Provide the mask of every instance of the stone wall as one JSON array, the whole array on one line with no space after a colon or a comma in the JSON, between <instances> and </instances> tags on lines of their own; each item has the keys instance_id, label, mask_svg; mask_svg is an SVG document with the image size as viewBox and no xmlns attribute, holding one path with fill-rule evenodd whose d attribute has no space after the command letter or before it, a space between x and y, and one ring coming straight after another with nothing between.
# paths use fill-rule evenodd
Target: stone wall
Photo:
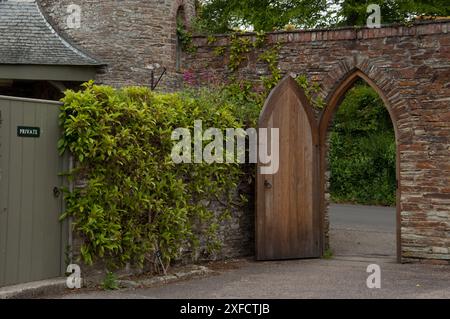
<instances>
[{"instance_id":1,"label":"stone wall","mask_svg":"<svg viewBox=\"0 0 450 319\"><path fill-rule=\"evenodd\" d=\"M429 22L410 26L389 26L378 29L353 29L278 32L269 34L268 44L280 43L279 66L283 73L306 74L310 80L319 82L321 86L320 96L329 102L341 84L359 69L380 90L391 113L396 131L399 156L401 255L403 261L426 259L446 262L450 260L450 32L450 21ZM187 25L195 13L194 0L111 0L107 1L87 0L38 0L43 12L55 29L72 44L107 64L97 75L97 82L115 86L132 85L150 85L150 73L144 66L156 62L168 69L161 86L164 90L175 90L182 85L183 74L176 69L177 46L176 31L176 16L180 6L184 6ZM198 47L197 53L183 56L182 70L188 70L205 83L226 81L234 74L228 68L227 55L217 54L216 48L229 46L229 37L219 35L213 44L205 36L194 37L194 45ZM223 257L252 254L253 223L251 213L239 209L234 212L233 219L222 227L223 238L226 244ZM250 53L238 71L239 77L259 82L262 75L268 75L267 65L257 59L263 48ZM66 23L67 6L71 4L78 4L82 10L80 29L69 29ZM256 34L242 35L255 40Z\"/></svg>"},{"instance_id":2,"label":"stone wall","mask_svg":"<svg viewBox=\"0 0 450 319\"><path fill-rule=\"evenodd\" d=\"M90 0L38 0L41 10L55 29L70 42L79 48L107 65L101 70L96 79L98 83L116 86L131 85L150 85L150 71L144 67L152 63L157 63L168 69L161 83L161 87L171 90L176 89L180 76L176 70L176 47L177 43L176 28L176 18L179 7L184 8L186 22L187 26L195 13L195 0L110 0L106 1ZM72 3L81 7L81 28L70 29L66 22L69 15L68 8Z\"/></svg>"},{"instance_id":3,"label":"stone wall","mask_svg":"<svg viewBox=\"0 0 450 319\"><path fill-rule=\"evenodd\" d=\"M249 203L227 205L224 201L220 201L215 198L204 202L209 209L214 212L219 224L219 228L217 234L217 240L221 243L220 248L212 252L208 250L208 240L207 236L199 236L199 245L195 252L185 247L177 260L171 261L176 264L188 264L192 263L254 256L255 247L255 222L254 193L255 185L247 183L249 181L243 181L237 188L234 197L235 203L239 203L240 194L248 194ZM99 258L95 257L93 265L87 265L83 262L81 254L81 248L84 242L83 236L77 232L73 232L70 257L72 262L79 264L82 270L83 277L89 281L88 286L92 284L100 284L108 268L106 262ZM151 272L156 271L151 256L147 254L143 269L131 264L122 269L114 270L119 275L140 274L144 272ZM82 188L86 187L86 179L79 179L72 185L76 188ZM227 218L220 218L225 211L227 212ZM206 225L198 225L198 231Z\"/></svg>"},{"instance_id":4,"label":"stone wall","mask_svg":"<svg viewBox=\"0 0 450 319\"><path fill-rule=\"evenodd\" d=\"M176 18L179 7L183 7L187 27L195 13L194 0L110 0L106 1L90 0L38 0L41 10L52 25L58 32L76 47L107 64L99 73L96 79L97 83L112 85L117 87L127 85L150 85L150 71L144 69L145 65L156 63L166 67L168 71L159 88L171 91L177 89L182 82L182 74L176 70ZM201 249L196 259L221 259L252 255L254 251L254 213L251 204L247 207L236 207L232 210L230 218L220 224L219 238L223 241L223 249L211 256ZM66 22L68 15L67 8L71 3L81 6L81 27L77 29L69 29ZM104 265L98 262L95 267L83 267L83 272L89 274L103 271ZM74 234L73 252L76 260L79 256L78 251L82 242L81 238ZM221 205L215 202L214 206L218 214L222 210ZM247 193L254 193L251 188Z\"/></svg>"},{"instance_id":5,"label":"stone wall","mask_svg":"<svg viewBox=\"0 0 450 319\"><path fill-rule=\"evenodd\" d=\"M347 28L336 30L321 30L272 33L268 35L268 44L280 43L279 66L283 73L306 74L310 80L319 82L321 89L320 94L329 104L342 84L356 72L362 72L381 93L390 112L396 131L399 156L400 215L401 257L403 262L423 260L430 260L445 263L450 261L450 75L450 20L420 23L412 26L386 26L380 29L365 29ZM227 54L217 54L217 47L229 48L230 41L228 36L218 36L214 43L204 37L194 37L194 44L198 48L195 54L185 56L184 64L195 79L209 79L205 82L226 82L233 73L229 70ZM260 77L269 73L265 64L257 59L263 49L251 51L237 72L238 77L260 82ZM256 42L256 34L241 35Z\"/></svg>"}]
</instances>

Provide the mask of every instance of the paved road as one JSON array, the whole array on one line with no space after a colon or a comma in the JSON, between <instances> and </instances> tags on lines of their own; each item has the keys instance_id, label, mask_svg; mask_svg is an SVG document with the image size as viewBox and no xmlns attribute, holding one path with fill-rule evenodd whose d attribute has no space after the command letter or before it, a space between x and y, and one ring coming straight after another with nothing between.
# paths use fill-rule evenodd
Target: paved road
<instances>
[{"instance_id":1,"label":"paved road","mask_svg":"<svg viewBox=\"0 0 450 319\"><path fill-rule=\"evenodd\" d=\"M330 242L333 253L339 256L388 256L392 259L395 259L396 253L396 208L344 205L330 205Z\"/></svg>"},{"instance_id":2,"label":"paved road","mask_svg":"<svg viewBox=\"0 0 450 319\"><path fill-rule=\"evenodd\" d=\"M152 288L134 289L112 292L89 292L57 296L53 298L129 298L133 299L160 298L197 298L201 299L216 298L450 298L450 266L442 266L418 264L407 264L403 265L395 263L395 211L391 209L340 205L331 207L331 242L336 256L329 260L320 259L267 262L256 262L252 260L242 260L231 262L226 270L219 270L216 276L180 282ZM368 275L366 271L369 264L377 264L381 266L382 289L367 289L366 282Z\"/></svg>"},{"instance_id":3,"label":"paved road","mask_svg":"<svg viewBox=\"0 0 450 319\"><path fill-rule=\"evenodd\" d=\"M394 233L396 229L396 209L389 207L358 206L355 205L330 205L330 221L333 228L344 229L356 229L377 231Z\"/></svg>"},{"instance_id":4,"label":"paved road","mask_svg":"<svg viewBox=\"0 0 450 319\"><path fill-rule=\"evenodd\" d=\"M275 299L328 298L450 298L450 267L418 264L412 265L405 265L397 264L383 257L375 258L336 257L331 260L299 260L268 262L241 261L235 262L236 269L221 271L218 275L160 286L146 289L133 289L111 292L94 292L78 294L69 294L61 297L65 299L82 299L86 298L131 299L209 299L220 298L224 299L233 298L260 299L271 298ZM365 285L368 276L366 272L368 264L379 264L381 268L381 289L370 289Z\"/></svg>"}]
</instances>

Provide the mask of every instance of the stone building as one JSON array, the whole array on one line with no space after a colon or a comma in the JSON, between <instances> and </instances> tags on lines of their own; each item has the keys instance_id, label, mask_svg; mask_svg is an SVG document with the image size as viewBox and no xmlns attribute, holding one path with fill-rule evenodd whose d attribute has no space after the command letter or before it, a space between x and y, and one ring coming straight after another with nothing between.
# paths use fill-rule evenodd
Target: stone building
<instances>
[{"instance_id":1,"label":"stone building","mask_svg":"<svg viewBox=\"0 0 450 319\"><path fill-rule=\"evenodd\" d=\"M106 1L84 0L37 0L43 14L60 35L77 47L81 48L89 54L107 65L96 75L96 82L115 86L130 85L151 85L151 74L150 67L160 66L155 72L155 83L165 68L167 72L162 78L159 86L171 90L175 89L180 75L178 71L181 51L177 38L177 18L187 27L195 13L195 0L148 0L144 1L130 0L110 0Z\"/></svg>"},{"instance_id":2,"label":"stone building","mask_svg":"<svg viewBox=\"0 0 450 319\"><path fill-rule=\"evenodd\" d=\"M58 100L61 96L63 89L76 87L81 83L93 78L102 64L89 56L82 51L77 49L57 34L39 10L37 4L32 1L8 1L0 4L0 94L19 97L29 97L53 100Z\"/></svg>"}]
</instances>

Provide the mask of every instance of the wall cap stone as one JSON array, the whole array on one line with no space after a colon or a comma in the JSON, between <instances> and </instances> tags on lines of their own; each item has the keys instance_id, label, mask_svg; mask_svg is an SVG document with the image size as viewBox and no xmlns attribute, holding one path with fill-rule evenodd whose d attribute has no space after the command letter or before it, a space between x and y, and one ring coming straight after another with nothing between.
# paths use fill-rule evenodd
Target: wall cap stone
<instances>
[{"instance_id":1,"label":"wall cap stone","mask_svg":"<svg viewBox=\"0 0 450 319\"><path fill-rule=\"evenodd\" d=\"M378 38L396 37L403 36L412 36L442 33L447 33L450 28L450 18L446 19L420 21L416 21L411 27L404 24L388 24L384 25L380 28L354 27L348 27L313 29L309 30L275 31L266 33L268 37L268 43L274 43L324 41L329 41L352 40ZM198 46L218 46L229 45L229 34L217 34L213 36L218 40L214 43L208 43L208 36L204 34L193 34L193 42ZM239 37L257 37L257 32L243 32Z\"/></svg>"}]
</instances>

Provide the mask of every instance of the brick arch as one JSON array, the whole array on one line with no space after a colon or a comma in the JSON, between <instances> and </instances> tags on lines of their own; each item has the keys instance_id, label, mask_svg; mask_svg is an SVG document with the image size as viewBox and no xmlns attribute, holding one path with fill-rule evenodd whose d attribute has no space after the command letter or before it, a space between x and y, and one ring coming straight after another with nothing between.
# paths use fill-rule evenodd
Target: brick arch
<instances>
[{"instance_id":1,"label":"brick arch","mask_svg":"<svg viewBox=\"0 0 450 319\"><path fill-rule=\"evenodd\" d=\"M323 220L326 247L330 246L328 238L329 228L328 204L326 200L327 196L329 184L325 172L329 170L327 161L329 151L328 138L334 115L349 89L351 89L357 80L361 79L374 89L382 100L390 115L395 132L396 148L396 172L398 184L396 197L397 255L398 262L402 262L401 229L401 167L399 147L398 110L404 110L408 104L403 100L394 80L387 71L381 70L367 59L363 59L360 64L353 65L349 64L341 63L339 68L326 80L321 92L328 92L326 98L326 106L319 118L319 135L321 154L321 172L320 180L322 201L320 209ZM328 87L328 91L326 85L333 81L337 82L333 85Z\"/></svg>"},{"instance_id":2,"label":"brick arch","mask_svg":"<svg viewBox=\"0 0 450 319\"><path fill-rule=\"evenodd\" d=\"M378 66L377 62L356 54L354 57L340 60L325 77L322 83L321 95L327 103L327 109L336 94L340 94L339 90L345 89L349 89L358 78L365 80L383 99L393 121L398 118L397 113L397 109L407 109L407 102L402 98L394 79L398 77L397 71L386 67Z\"/></svg>"},{"instance_id":3,"label":"brick arch","mask_svg":"<svg viewBox=\"0 0 450 319\"><path fill-rule=\"evenodd\" d=\"M328 76L324 79L320 95L325 98L326 105L320 116L320 126L328 125L337 108L344 97L346 92L351 88L358 79L362 79L375 90L383 101L391 117L397 138L399 138L398 133L398 123L399 113L407 111L408 105L402 97L397 84L394 79L395 75L394 72L387 70L382 70L372 63L365 59L359 64L348 65L348 59L345 63L341 61L339 66L331 71Z\"/></svg>"}]
</instances>

